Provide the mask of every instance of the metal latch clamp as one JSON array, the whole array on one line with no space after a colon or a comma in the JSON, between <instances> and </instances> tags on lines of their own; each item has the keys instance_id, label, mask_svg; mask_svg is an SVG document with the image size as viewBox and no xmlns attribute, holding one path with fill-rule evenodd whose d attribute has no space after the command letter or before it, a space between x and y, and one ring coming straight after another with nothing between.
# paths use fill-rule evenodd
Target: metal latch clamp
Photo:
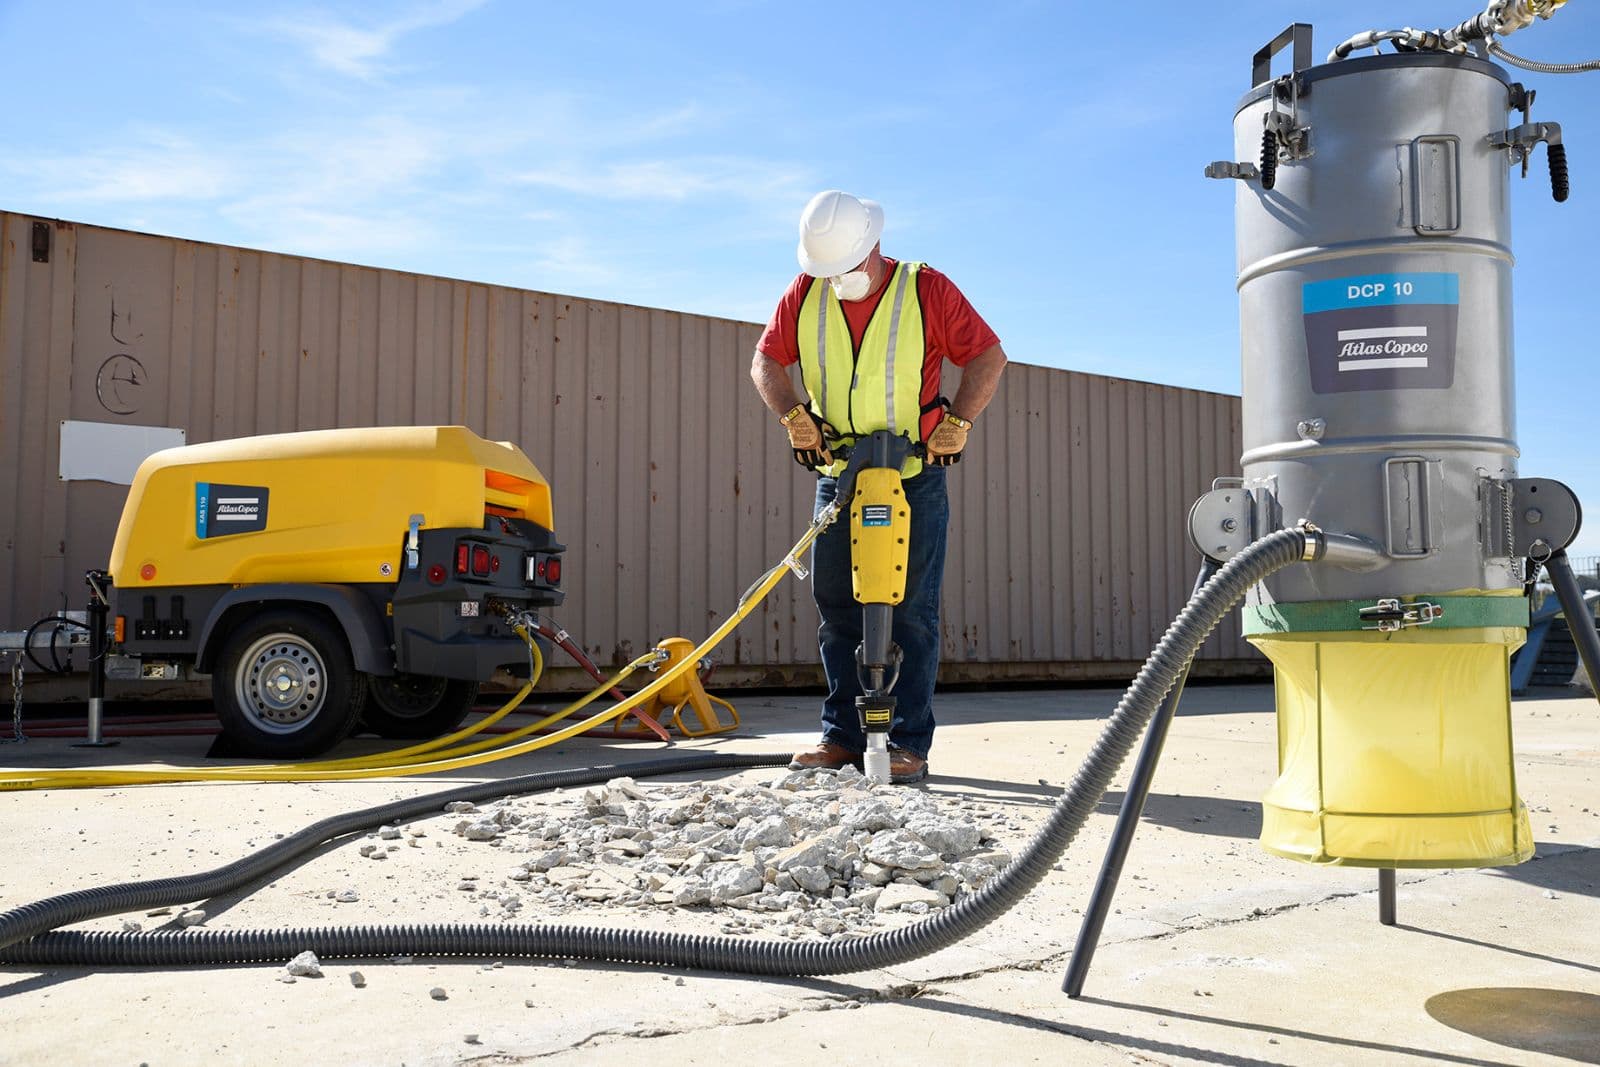
<instances>
[{"instance_id":1,"label":"metal latch clamp","mask_svg":"<svg viewBox=\"0 0 1600 1067\"><path fill-rule=\"evenodd\" d=\"M406 542L406 550L407 570L415 570L419 564L419 529L427 522L424 514L412 514L408 521L408 532Z\"/></svg>"},{"instance_id":2,"label":"metal latch clamp","mask_svg":"<svg viewBox=\"0 0 1600 1067\"><path fill-rule=\"evenodd\" d=\"M1365 630L1375 630L1383 632L1395 632L1407 627L1426 625L1439 620L1445 612L1441 606L1425 601L1403 603L1395 598L1379 598L1373 606L1359 609L1358 613L1361 619L1374 621L1376 625L1361 627Z\"/></svg>"}]
</instances>

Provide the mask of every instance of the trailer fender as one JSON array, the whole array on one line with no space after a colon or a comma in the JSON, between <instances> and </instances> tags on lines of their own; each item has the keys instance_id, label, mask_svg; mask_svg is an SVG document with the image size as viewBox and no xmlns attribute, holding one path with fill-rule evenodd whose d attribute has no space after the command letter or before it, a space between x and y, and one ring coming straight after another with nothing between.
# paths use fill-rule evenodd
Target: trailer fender
<instances>
[{"instance_id":1,"label":"trailer fender","mask_svg":"<svg viewBox=\"0 0 1600 1067\"><path fill-rule=\"evenodd\" d=\"M227 633L229 616L250 605L312 604L327 608L344 632L351 649L355 668L364 673L386 677L395 674L388 634L376 606L356 588L342 585L297 583L275 583L239 587L225 594L211 610L201 631L196 668L209 674Z\"/></svg>"}]
</instances>

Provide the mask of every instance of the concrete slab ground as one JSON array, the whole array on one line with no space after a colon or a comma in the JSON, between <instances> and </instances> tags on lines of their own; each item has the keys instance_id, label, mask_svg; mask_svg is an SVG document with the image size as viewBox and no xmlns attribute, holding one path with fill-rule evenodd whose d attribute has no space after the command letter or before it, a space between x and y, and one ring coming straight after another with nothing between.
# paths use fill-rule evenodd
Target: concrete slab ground
<instances>
[{"instance_id":1,"label":"concrete slab ground","mask_svg":"<svg viewBox=\"0 0 1600 1067\"><path fill-rule=\"evenodd\" d=\"M1257 847L1261 796L1276 770L1270 686L1194 686L1185 696L1083 998L1068 1000L1059 986L1121 794L1110 795L1057 869L1018 907L962 944L889 970L820 979L766 980L689 970L510 960L323 961L325 977L280 983L281 965L192 968L0 967L0 1064L358 1064L795 1064L1600 1064L1600 705L1554 690L1514 704L1518 784L1532 815L1538 857L1514 869L1400 872L1397 927L1379 925L1374 871L1314 868L1271 857ZM420 779L307 784L202 784L0 795L8 842L0 874L0 910L78 887L207 870L332 813L474 781L552 768L660 757L662 745L583 738L486 768ZM1119 694L1112 689L940 694L930 794L951 800L978 798L1007 814L1005 845L1020 850L1082 758ZM356 838L329 848L256 890L202 903L209 929L483 920L453 884L511 863L442 831L430 850L402 850L382 864L359 857ZM739 734L672 745L674 751L788 751L815 738L815 697L742 696ZM43 739L0 751L9 766L200 765L209 738L129 739L116 749L86 750ZM718 932L719 916L702 908L650 913L600 907L585 922ZM83 923L83 929L119 930L122 916ZM360 890L356 904L328 899L342 885ZM380 747L366 740L347 743L341 756ZM134 915L148 930L174 919Z\"/></svg>"}]
</instances>

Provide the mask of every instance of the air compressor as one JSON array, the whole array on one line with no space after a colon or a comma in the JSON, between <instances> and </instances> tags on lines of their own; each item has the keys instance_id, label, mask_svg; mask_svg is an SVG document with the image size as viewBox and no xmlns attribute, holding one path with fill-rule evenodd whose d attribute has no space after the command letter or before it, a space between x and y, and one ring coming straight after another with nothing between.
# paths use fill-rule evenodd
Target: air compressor
<instances>
[{"instance_id":1,"label":"air compressor","mask_svg":"<svg viewBox=\"0 0 1600 1067\"><path fill-rule=\"evenodd\" d=\"M140 465L122 513L107 572L90 572L90 726L96 741L108 657L132 665L146 678L173 678L180 670L210 674L215 707L231 752L283 759L316 755L342 740L358 723L385 737L423 739L449 732L468 715L481 683L499 669L524 670L528 649L495 607L531 608L561 604L562 546L554 539L550 484L521 450L457 426L333 428L217 441L160 451Z\"/></svg>"}]
</instances>

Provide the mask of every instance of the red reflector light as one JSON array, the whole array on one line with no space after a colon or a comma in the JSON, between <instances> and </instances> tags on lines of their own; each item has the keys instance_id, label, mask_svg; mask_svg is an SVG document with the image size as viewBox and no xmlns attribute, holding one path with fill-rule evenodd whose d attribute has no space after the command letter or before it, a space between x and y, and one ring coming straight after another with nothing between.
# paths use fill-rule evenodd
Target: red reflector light
<instances>
[{"instance_id":1,"label":"red reflector light","mask_svg":"<svg viewBox=\"0 0 1600 1067\"><path fill-rule=\"evenodd\" d=\"M499 556L497 555L491 557L490 564L490 569L491 573L496 573L499 571L501 564Z\"/></svg>"},{"instance_id":2,"label":"red reflector light","mask_svg":"<svg viewBox=\"0 0 1600 1067\"><path fill-rule=\"evenodd\" d=\"M545 569L548 580L552 583L559 583L561 574L561 562L559 558L552 558Z\"/></svg>"},{"instance_id":3,"label":"red reflector light","mask_svg":"<svg viewBox=\"0 0 1600 1067\"><path fill-rule=\"evenodd\" d=\"M428 580L435 585L442 584L446 578L446 569L441 565L435 564L429 568L428 575Z\"/></svg>"},{"instance_id":4,"label":"red reflector light","mask_svg":"<svg viewBox=\"0 0 1600 1067\"><path fill-rule=\"evenodd\" d=\"M459 575L466 575L469 570L469 557L471 546L466 542L457 543L455 557L455 572Z\"/></svg>"},{"instance_id":5,"label":"red reflector light","mask_svg":"<svg viewBox=\"0 0 1600 1067\"><path fill-rule=\"evenodd\" d=\"M541 557L536 564L536 575L541 579L546 577L547 571L547 561Z\"/></svg>"},{"instance_id":6,"label":"red reflector light","mask_svg":"<svg viewBox=\"0 0 1600 1067\"><path fill-rule=\"evenodd\" d=\"M490 573L491 563L491 555L489 549L482 545L473 545L471 551L471 565L472 573L477 576L486 576Z\"/></svg>"}]
</instances>

